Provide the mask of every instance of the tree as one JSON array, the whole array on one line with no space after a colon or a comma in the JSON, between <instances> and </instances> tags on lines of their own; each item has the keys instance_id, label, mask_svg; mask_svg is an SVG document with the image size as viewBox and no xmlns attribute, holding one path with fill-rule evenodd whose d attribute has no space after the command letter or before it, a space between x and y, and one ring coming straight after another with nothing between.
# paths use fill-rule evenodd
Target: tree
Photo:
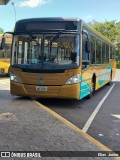
<instances>
[{"instance_id":1,"label":"tree","mask_svg":"<svg viewBox=\"0 0 120 160\"><path fill-rule=\"evenodd\" d=\"M117 33L115 40L115 44L118 50L120 50L120 23L119 21L116 25Z\"/></svg>"},{"instance_id":2,"label":"tree","mask_svg":"<svg viewBox=\"0 0 120 160\"><path fill-rule=\"evenodd\" d=\"M0 29L0 34L4 33L3 32L3 29L1 27Z\"/></svg>"},{"instance_id":3,"label":"tree","mask_svg":"<svg viewBox=\"0 0 120 160\"><path fill-rule=\"evenodd\" d=\"M92 27L102 34L109 39L115 44L116 48L116 56L117 64L117 68L120 68L120 22L116 23L115 19L114 21L109 21L101 22L93 21L89 23Z\"/></svg>"},{"instance_id":4,"label":"tree","mask_svg":"<svg viewBox=\"0 0 120 160\"><path fill-rule=\"evenodd\" d=\"M114 44L117 35L118 33L115 21L108 21L101 23L103 22L98 22L94 21L94 23L92 25L93 28L97 30L97 31L101 33L106 37L112 41Z\"/></svg>"},{"instance_id":5,"label":"tree","mask_svg":"<svg viewBox=\"0 0 120 160\"><path fill-rule=\"evenodd\" d=\"M120 68L120 23L119 21L116 25L117 30L117 34L115 39L116 51L116 56L117 64L117 68Z\"/></svg>"}]
</instances>

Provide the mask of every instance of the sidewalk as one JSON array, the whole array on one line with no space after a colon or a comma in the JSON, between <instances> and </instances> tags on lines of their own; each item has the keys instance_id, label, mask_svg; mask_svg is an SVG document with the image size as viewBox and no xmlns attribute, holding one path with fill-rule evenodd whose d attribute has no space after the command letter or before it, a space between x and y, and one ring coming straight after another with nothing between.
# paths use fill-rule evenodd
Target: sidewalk
<instances>
[{"instance_id":1,"label":"sidewalk","mask_svg":"<svg viewBox=\"0 0 120 160\"><path fill-rule=\"evenodd\" d=\"M41 104L31 99L27 99L15 97L10 95L9 90L4 90L4 85L2 90L0 88L0 115L1 113L0 120L0 151L104 151L109 149L104 146L85 133L84 133L79 129L71 124L61 117ZM69 158L65 157L51 157L47 158L41 157L43 158L30 158L33 160L39 159L46 160L66 160L71 159L76 160L80 159L81 160L93 160L91 159L98 160L113 160L116 158L110 157L93 157L95 158L89 157L73 157ZM23 158L8 158L10 160L17 160ZM2 113L7 113L3 116ZM22 159L27 159L26 157Z\"/></svg>"},{"instance_id":2,"label":"sidewalk","mask_svg":"<svg viewBox=\"0 0 120 160\"><path fill-rule=\"evenodd\" d=\"M115 79L114 77L113 81L120 82L120 69L116 69Z\"/></svg>"}]
</instances>

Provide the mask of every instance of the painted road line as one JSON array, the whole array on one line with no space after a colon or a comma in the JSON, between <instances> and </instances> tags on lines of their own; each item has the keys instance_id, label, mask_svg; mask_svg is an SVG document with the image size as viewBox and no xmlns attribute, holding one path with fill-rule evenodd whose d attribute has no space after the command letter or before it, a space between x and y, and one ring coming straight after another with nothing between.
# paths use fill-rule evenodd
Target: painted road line
<instances>
[{"instance_id":1,"label":"painted road line","mask_svg":"<svg viewBox=\"0 0 120 160\"><path fill-rule=\"evenodd\" d=\"M67 126L81 135L85 138L87 139L92 143L103 150L104 151L112 151L112 150L98 141L86 133L84 132L79 128L64 118L52 110L38 102L39 101L33 100L34 103L37 104L37 105L45 110L60 121ZM114 157L118 160L120 160L120 158L116 157Z\"/></svg>"},{"instance_id":2,"label":"painted road line","mask_svg":"<svg viewBox=\"0 0 120 160\"><path fill-rule=\"evenodd\" d=\"M103 98L99 103L92 114L89 118L85 125L84 126L82 130L83 132L87 132L90 126L94 119L101 107L104 102L107 98L111 92L115 85L115 82L112 86Z\"/></svg>"},{"instance_id":3,"label":"painted road line","mask_svg":"<svg viewBox=\"0 0 120 160\"><path fill-rule=\"evenodd\" d=\"M0 84L6 84L10 82L10 81L11 80L7 79L2 80L4 79L0 80Z\"/></svg>"},{"instance_id":4,"label":"painted road line","mask_svg":"<svg viewBox=\"0 0 120 160\"><path fill-rule=\"evenodd\" d=\"M120 119L120 113L119 115L117 114L110 114L113 116L119 119Z\"/></svg>"},{"instance_id":5,"label":"painted road line","mask_svg":"<svg viewBox=\"0 0 120 160\"><path fill-rule=\"evenodd\" d=\"M11 80L9 79L0 79L0 82L9 81Z\"/></svg>"}]
</instances>

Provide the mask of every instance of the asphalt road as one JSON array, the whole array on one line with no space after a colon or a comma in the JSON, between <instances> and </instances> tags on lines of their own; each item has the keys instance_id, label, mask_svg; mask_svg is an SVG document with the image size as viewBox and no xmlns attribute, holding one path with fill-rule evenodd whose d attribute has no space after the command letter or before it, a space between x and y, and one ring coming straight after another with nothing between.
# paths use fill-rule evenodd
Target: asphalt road
<instances>
[{"instance_id":1,"label":"asphalt road","mask_svg":"<svg viewBox=\"0 0 120 160\"><path fill-rule=\"evenodd\" d=\"M51 109L72 123L81 129L83 129L86 123L90 117L90 115L93 120L90 125L86 132L93 137L111 149L115 151L120 151L120 72L118 69L114 80L110 86L106 85L102 88L97 91L96 92L91 99L86 99L86 98L80 101L72 100L51 99L37 99L39 102ZM99 109L94 118L92 114L96 110L99 105L101 105ZM104 99L110 89L111 89L111 91L105 100Z\"/></svg>"}]
</instances>

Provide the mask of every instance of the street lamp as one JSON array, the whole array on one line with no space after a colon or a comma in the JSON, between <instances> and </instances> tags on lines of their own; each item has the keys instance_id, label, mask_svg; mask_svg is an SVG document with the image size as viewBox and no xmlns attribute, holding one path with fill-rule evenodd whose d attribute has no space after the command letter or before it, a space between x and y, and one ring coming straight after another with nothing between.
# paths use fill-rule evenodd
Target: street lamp
<instances>
[{"instance_id":1,"label":"street lamp","mask_svg":"<svg viewBox=\"0 0 120 160\"><path fill-rule=\"evenodd\" d=\"M14 9L15 17L15 24L16 22L16 11L15 7L14 2L11 2L12 5Z\"/></svg>"}]
</instances>

